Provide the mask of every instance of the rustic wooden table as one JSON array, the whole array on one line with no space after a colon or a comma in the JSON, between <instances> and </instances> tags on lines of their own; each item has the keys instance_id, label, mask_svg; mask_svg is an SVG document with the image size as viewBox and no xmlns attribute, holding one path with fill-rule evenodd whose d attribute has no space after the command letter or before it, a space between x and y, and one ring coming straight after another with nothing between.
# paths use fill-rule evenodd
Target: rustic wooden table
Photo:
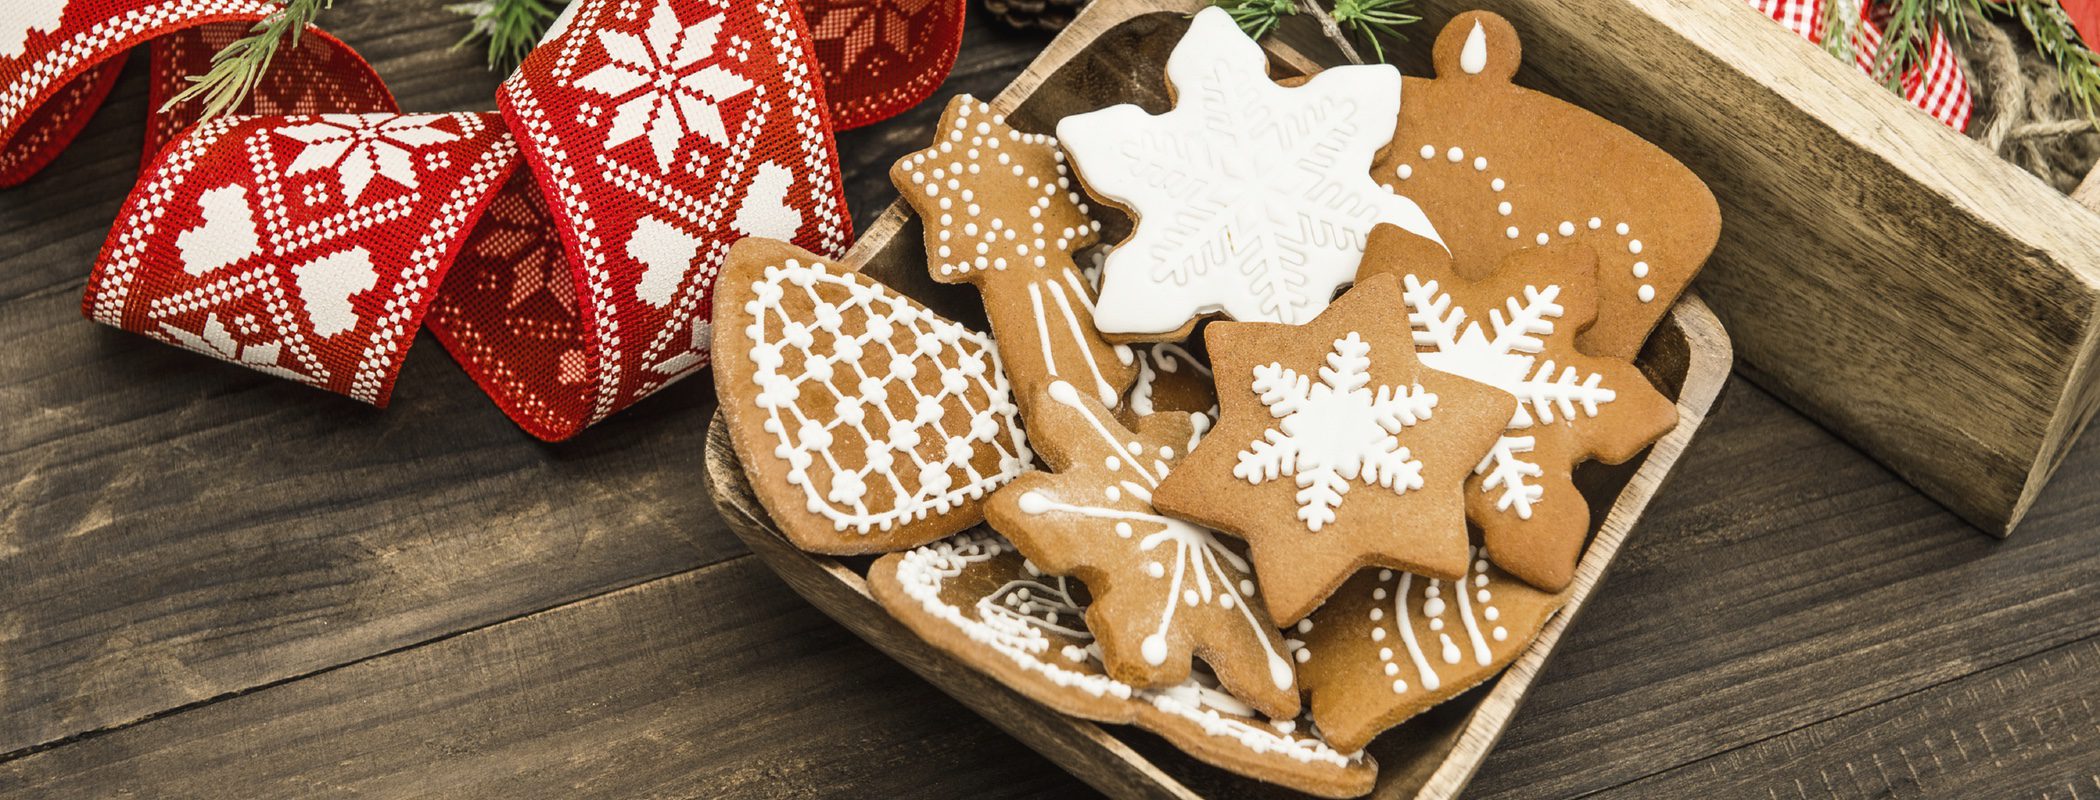
<instances>
[{"instance_id":1,"label":"rustic wooden table","mask_svg":"<svg viewBox=\"0 0 2100 800\"><path fill-rule=\"evenodd\" d=\"M716 518L703 487L701 439L714 405L706 378L690 380L564 445L541 445L517 431L431 342L421 340L385 413L88 323L76 308L85 274L135 174L147 105L137 64L80 141L30 185L0 194L0 511L0 793L12 797L560 796L1066 796L1084 787L817 613L760 566ZM1983 536L1752 384L1733 383L1474 785L1474 795L2100 797L2100 436L2077 447L2024 529L2006 543ZM358 0L326 14L326 24L370 58L411 110L488 109L495 81L470 52L446 50L466 26L430 0ZM932 101L899 119L840 137L853 206L863 226L892 197L883 170L924 135L942 104ZM994 28L979 16L943 93L994 94L1047 40Z\"/></svg>"}]
</instances>

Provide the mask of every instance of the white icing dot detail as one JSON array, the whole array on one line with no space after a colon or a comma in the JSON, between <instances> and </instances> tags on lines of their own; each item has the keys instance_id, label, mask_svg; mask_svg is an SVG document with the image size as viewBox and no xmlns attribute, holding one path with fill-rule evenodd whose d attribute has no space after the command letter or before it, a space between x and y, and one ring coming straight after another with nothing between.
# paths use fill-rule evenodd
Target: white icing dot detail
<instances>
[{"instance_id":1,"label":"white icing dot detail","mask_svg":"<svg viewBox=\"0 0 2100 800\"><path fill-rule=\"evenodd\" d=\"M1545 232L1542 232L1536 235L1535 241L1540 245L1545 245L1549 243L1550 239L1549 234Z\"/></svg>"},{"instance_id":2,"label":"white icing dot detail","mask_svg":"<svg viewBox=\"0 0 2100 800\"><path fill-rule=\"evenodd\" d=\"M1421 149L1420 154L1421 158L1426 159L1431 159L1435 157L1436 149L1433 145L1429 145L1425 144Z\"/></svg>"},{"instance_id":3,"label":"white icing dot detail","mask_svg":"<svg viewBox=\"0 0 2100 800\"><path fill-rule=\"evenodd\" d=\"M1407 164L1402 164L1397 167L1396 173L1399 179L1404 180L1410 179L1413 171L1411 165Z\"/></svg>"},{"instance_id":4,"label":"white icing dot detail","mask_svg":"<svg viewBox=\"0 0 2100 800\"><path fill-rule=\"evenodd\" d=\"M1641 253L1644 247L1642 241L1638 239L1629 240L1628 247L1629 252L1636 255Z\"/></svg>"},{"instance_id":5,"label":"white icing dot detail","mask_svg":"<svg viewBox=\"0 0 2100 800\"><path fill-rule=\"evenodd\" d=\"M1504 216L1507 216L1513 213L1513 207L1511 203L1504 201L1498 204L1497 209L1498 213Z\"/></svg>"},{"instance_id":6,"label":"white icing dot detail","mask_svg":"<svg viewBox=\"0 0 2100 800\"><path fill-rule=\"evenodd\" d=\"M1652 302L1657 294L1652 285L1643 284L1637 291L1637 295L1641 302L1645 303Z\"/></svg>"},{"instance_id":7,"label":"white icing dot detail","mask_svg":"<svg viewBox=\"0 0 2100 800\"><path fill-rule=\"evenodd\" d=\"M1487 160L1483 157L1476 157L1473 162L1473 166L1476 171L1485 171L1488 165Z\"/></svg>"},{"instance_id":8,"label":"white icing dot detail","mask_svg":"<svg viewBox=\"0 0 2100 800\"><path fill-rule=\"evenodd\" d=\"M1464 153L1461 148L1454 146L1447 151L1446 157L1452 163L1460 163L1464 158Z\"/></svg>"},{"instance_id":9,"label":"white icing dot detail","mask_svg":"<svg viewBox=\"0 0 2100 800\"><path fill-rule=\"evenodd\" d=\"M1492 634L1493 638L1497 641L1502 641L1506 640L1508 634L1506 628L1498 626L1493 629Z\"/></svg>"},{"instance_id":10,"label":"white icing dot detail","mask_svg":"<svg viewBox=\"0 0 2100 800\"><path fill-rule=\"evenodd\" d=\"M1405 693L1408 689L1407 683L1403 680L1395 680L1392 685L1394 693Z\"/></svg>"},{"instance_id":11,"label":"white icing dot detail","mask_svg":"<svg viewBox=\"0 0 2100 800\"><path fill-rule=\"evenodd\" d=\"M1518 228L1514 226L1510 226L1506 231L1507 238L1514 240L1520 237L1520 232Z\"/></svg>"},{"instance_id":12,"label":"white icing dot detail","mask_svg":"<svg viewBox=\"0 0 2100 800\"><path fill-rule=\"evenodd\" d=\"M1615 230L1618 235L1627 235L1630 231L1630 227L1626 222L1621 222L1616 225Z\"/></svg>"},{"instance_id":13,"label":"white icing dot detail","mask_svg":"<svg viewBox=\"0 0 2100 800\"><path fill-rule=\"evenodd\" d=\"M1498 192L1503 191L1506 187L1506 182L1500 178L1495 178L1491 183L1491 190Z\"/></svg>"},{"instance_id":14,"label":"white icing dot detail","mask_svg":"<svg viewBox=\"0 0 2100 800\"><path fill-rule=\"evenodd\" d=\"M1564 221L1559 225L1558 229L1561 236L1573 236L1576 230L1574 223L1570 221Z\"/></svg>"},{"instance_id":15,"label":"white icing dot detail","mask_svg":"<svg viewBox=\"0 0 2100 800\"><path fill-rule=\"evenodd\" d=\"M1633 277L1640 278L1646 278L1649 272L1649 265L1644 261L1634 263L1632 270Z\"/></svg>"}]
</instances>

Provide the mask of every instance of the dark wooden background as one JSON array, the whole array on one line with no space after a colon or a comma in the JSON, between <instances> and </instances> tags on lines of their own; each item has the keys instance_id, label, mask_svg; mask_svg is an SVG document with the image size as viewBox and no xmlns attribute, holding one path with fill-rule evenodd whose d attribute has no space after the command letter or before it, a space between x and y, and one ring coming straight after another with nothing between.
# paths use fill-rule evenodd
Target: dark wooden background
<instances>
[{"instance_id":1,"label":"dark wooden background","mask_svg":"<svg viewBox=\"0 0 2100 800\"><path fill-rule=\"evenodd\" d=\"M85 274L136 172L147 102L138 63L79 142L30 185L0 193L0 793L10 797L805 797L1069 796L1084 787L820 615L760 566L714 515L700 474L710 381L694 378L564 445L541 445L514 428L433 343L421 340L385 413L88 323L76 310ZM2078 447L2023 530L2003 543L1980 534L1752 384L1734 381L1473 787L1473 796L2100 797L2100 436ZM412 110L488 109L496 80L471 52L447 50L467 27L432 0L350 0L324 16L325 25L364 52ZM883 170L925 135L941 102L840 139L856 219L864 226L893 196ZM995 94L1048 39L1003 31L979 14L943 93Z\"/></svg>"}]
</instances>

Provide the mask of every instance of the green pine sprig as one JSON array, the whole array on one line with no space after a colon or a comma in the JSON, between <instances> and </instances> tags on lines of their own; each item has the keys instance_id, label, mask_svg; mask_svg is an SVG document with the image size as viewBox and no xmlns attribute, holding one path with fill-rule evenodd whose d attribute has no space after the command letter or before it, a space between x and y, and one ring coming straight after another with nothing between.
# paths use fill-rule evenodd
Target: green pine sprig
<instances>
[{"instance_id":1,"label":"green pine sprig","mask_svg":"<svg viewBox=\"0 0 2100 800\"><path fill-rule=\"evenodd\" d=\"M193 101L202 102L202 120L217 117L239 106L260 82L278 51L285 46L296 47L303 32L323 10L332 6L333 0L280 0L284 6L281 10L257 22L246 36L229 44L213 55L210 69L203 75L185 77L190 84L164 104L163 111Z\"/></svg>"},{"instance_id":2,"label":"green pine sprig","mask_svg":"<svg viewBox=\"0 0 2100 800\"><path fill-rule=\"evenodd\" d=\"M462 47L482 39L486 40L489 67L493 70L505 70L516 67L539 41L568 0L478 0L474 2L447 6L450 11L473 18L469 33L454 47Z\"/></svg>"},{"instance_id":3,"label":"green pine sprig","mask_svg":"<svg viewBox=\"0 0 2100 800\"><path fill-rule=\"evenodd\" d=\"M1888 0L1878 6L1887 15L1882 27L1882 44L1868 72L1875 80L1900 93L1901 76L1917 65L1936 25L1965 41L1971 37L1970 21L2009 16L2019 21L2039 50L2053 62L2067 93L2088 119L2100 125L2100 58L2079 36L2057 0ZM1824 47L1837 56L1847 58L1858 21L1858 6L1846 3L1826 3Z\"/></svg>"},{"instance_id":4,"label":"green pine sprig","mask_svg":"<svg viewBox=\"0 0 2100 800\"><path fill-rule=\"evenodd\" d=\"M1382 45L1384 39L1405 39L1401 29L1420 20L1420 16L1410 13L1413 0L1333 0L1332 15L1334 22L1370 43L1379 60L1385 60ZM1213 4L1225 9L1238 25L1253 38L1259 39L1271 33L1284 17L1298 13L1302 8L1301 4L1320 0L1212 0Z\"/></svg>"}]
</instances>

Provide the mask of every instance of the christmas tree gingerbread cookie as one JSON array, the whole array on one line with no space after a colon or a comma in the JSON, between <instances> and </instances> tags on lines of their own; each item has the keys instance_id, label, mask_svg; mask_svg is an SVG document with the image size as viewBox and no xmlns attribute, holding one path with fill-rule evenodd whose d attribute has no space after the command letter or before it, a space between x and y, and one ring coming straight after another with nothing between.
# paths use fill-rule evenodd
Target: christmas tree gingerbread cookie
<instances>
[{"instance_id":1,"label":"christmas tree gingerbread cookie","mask_svg":"<svg viewBox=\"0 0 2100 800\"><path fill-rule=\"evenodd\" d=\"M1113 340L1184 340L1201 317L1219 313L1238 320L1303 324L1319 314L1337 289L1354 280L1369 230L1382 221L1434 240L1438 232L1412 201L1381 188L1370 173L1373 155L1392 138L1402 96L1399 72L1386 64L1326 69L1298 86L1285 87L1269 79L1265 52L1218 7L1199 12L1169 58L1165 77L1176 98L1174 109L1156 117L1128 104L1064 118L1056 129L1087 191L1135 214L1136 231L1107 257L1095 322Z\"/></svg>"},{"instance_id":2,"label":"christmas tree gingerbread cookie","mask_svg":"<svg viewBox=\"0 0 2100 800\"><path fill-rule=\"evenodd\" d=\"M882 552L923 544L981 522L981 498L1028 468L1032 461L996 348L990 340L853 271L785 243L753 237L733 245L716 286L713 352L727 354L715 364L716 388L736 449L759 499L787 538L803 550L834 555Z\"/></svg>"},{"instance_id":3,"label":"christmas tree gingerbread cookie","mask_svg":"<svg viewBox=\"0 0 2100 800\"><path fill-rule=\"evenodd\" d=\"M882 557L868 572L869 593L891 614L928 643L1053 710L1100 722L1135 725L1157 734L1207 764L1318 796L1340 798L1368 794L1376 777L1376 762L1360 750L1340 751L1326 744L1308 724L1295 719L1275 721L1220 688L1217 681L1199 667L1178 685L1154 689L1134 687L1109 677L1100 659L1100 648L1087 627L1087 593L1078 581L1045 574L996 535L980 529L915 549Z\"/></svg>"},{"instance_id":4,"label":"christmas tree gingerbread cookie","mask_svg":"<svg viewBox=\"0 0 2100 800\"><path fill-rule=\"evenodd\" d=\"M1521 61L1520 41L1509 23L1495 14L1475 11L1459 15L1444 27L1433 48L1436 79L1407 78L1397 133L1371 171L1382 184L1417 201L1434 222L1462 277L1487 278L1510 252L1564 241L1586 244L1599 254L1599 320L1581 339L1587 353L1630 359L1710 254L1720 233L1717 201L1697 176L1662 150L1589 111L1510 82Z\"/></svg>"},{"instance_id":5,"label":"christmas tree gingerbread cookie","mask_svg":"<svg viewBox=\"0 0 2100 800\"><path fill-rule=\"evenodd\" d=\"M1557 592L1570 582L1590 526L1590 506L1570 478L1575 466L1590 459L1622 464L1674 427L1678 417L1675 404L1656 390L1629 360L1589 355L1577 342L1597 317L1596 255L1583 245L1568 243L1521 250L1507 257L1498 271L1480 282L1460 278L1444 250L1389 226L1373 233L1363 274L1392 274L1400 278L1408 321L1424 365L1498 387L1518 401L1507 429L1467 483L1467 518L1482 530L1487 552L1497 566L1542 589Z\"/></svg>"},{"instance_id":6,"label":"christmas tree gingerbread cookie","mask_svg":"<svg viewBox=\"0 0 2100 800\"><path fill-rule=\"evenodd\" d=\"M1357 575L1290 634L1315 724L1336 746L1346 749L1362 748L1380 733L1491 678L1522 654L1567 598L1565 593L1545 593L1509 577L1476 552L1462 575L1455 581L1441 581L1390 569L1367 570Z\"/></svg>"},{"instance_id":7,"label":"christmas tree gingerbread cookie","mask_svg":"<svg viewBox=\"0 0 2100 800\"><path fill-rule=\"evenodd\" d=\"M1075 263L1074 253L1097 241L1099 229L1071 180L1063 153L1053 137L1018 132L987 104L963 94L949 102L932 146L905 156L890 169L891 180L922 219L931 276L944 283L969 282L979 288L990 323L1024 406L1054 380L1068 381L1113 408L1138 372L1131 348L1104 342L1094 322L1094 293Z\"/></svg>"},{"instance_id":8,"label":"christmas tree gingerbread cookie","mask_svg":"<svg viewBox=\"0 0 2100 800\"><path fill-rule=\"evenodd\" d=\"M1447 580L1459 577L1467 563L1463 484L1497 441L1514 413L1515 399L1498 388L1426 367L1417 356L1397 279L1384 275L1365 278L1308 324L1214 323L1205 332L1222 408L1218 424L1153 495L1160 511L1246 539L1271 615L1284 625L1299 621L1359 568L1388 566Z\"/></svg>"},{"instance_id":9,"label":"christmas tree gingerbread cookie","mask_svg":"<svg viewBox=\"0 0 2100 800\"><path fill-rule=\"evenodd\" d=\"M1192 655L1207 663L1225 688L1270 716L1289 719L1299 712L1299 687L1276 626L1258 600L1249 562L1209 530L1156 512L1150 495L1194 444L1196 414L1167 412L1142 418L1134 430L1127 429L1097 400L1087 396L1072 384L1057 380L1031 408L1032 443L1055 473L1026 473L992 495L985 506L986 520L1039 566L1054 574L1077 576L1095 595L1086 622L1097 638L1108 673L1121 682L1144 687L1171 686L1188 680Z\"/></svg>"}]
</instances>

